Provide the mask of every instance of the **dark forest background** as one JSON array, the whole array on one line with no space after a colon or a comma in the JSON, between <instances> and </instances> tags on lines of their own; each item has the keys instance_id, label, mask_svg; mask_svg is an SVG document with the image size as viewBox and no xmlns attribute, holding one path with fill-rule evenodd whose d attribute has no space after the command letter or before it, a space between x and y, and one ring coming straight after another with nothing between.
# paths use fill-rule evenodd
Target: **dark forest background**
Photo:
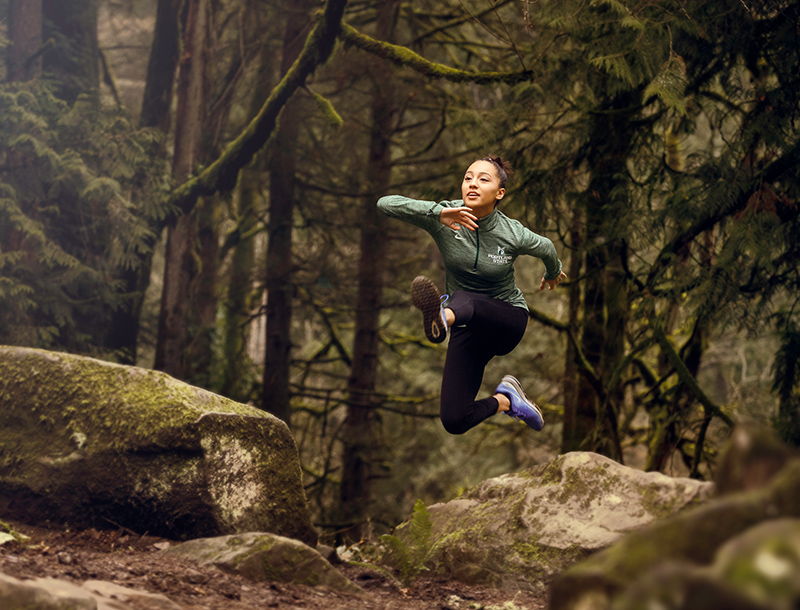
<instances>
[{"instance_id":1,"label":"dark forest background","mask_svg":"<svg viewBox=\"0 0 800 610\"><path fill-rule=\"evenodd\" d=\"M789 444L800 445L800 313L798 309L798 146L800 138L800 2L786 0L201 0L1 0L0 134L0 343L63 351L152 368L267 411L286 421L296 440L317 526L352 540L383 532L409 514L417 497L428 503L449 499L484 478L525 468L571 450L596 451L638 468L705 479L713 474L719 445L736 422L773 426ZM537 292L543 268L538 259L518 260L517 277L532 310L526 339L512 355L491 362L484 383L489 392L504 373L514 373L544 410L548 427L539 434L499 416L463 436L448 436L438 423L438 390L445 348L427 343L407 292L412 277L425 273L442 285L444 272L432 242L424 232L377 215L375 201L387 193L432 200L457 199L464 168L487 153L501 154L517 168L501 209L555 242L570 279L554 291Z\"/></svg>"}]
</instances>

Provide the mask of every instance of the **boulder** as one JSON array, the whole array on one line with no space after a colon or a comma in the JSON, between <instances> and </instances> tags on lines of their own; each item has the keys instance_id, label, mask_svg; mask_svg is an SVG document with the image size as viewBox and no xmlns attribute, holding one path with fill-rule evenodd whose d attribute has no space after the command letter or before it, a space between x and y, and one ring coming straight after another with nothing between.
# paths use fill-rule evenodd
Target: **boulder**
<instances>
[{"instance_id":1,"label":"boulder","mask_svg":"<svg viewBox=\"0 0 800 610\"><path fill-rule=\"evenodd\" d=\"M322 586L356 595L362 594L363 590L340 573L316 550L298 541L267 533L252 532L244 534L194 540L182 543L163 552L183 555L203 565L211 565L226 571L240 575L255 581L273 580L288 583Z\"/></svg>"},{"instance_id":2,"label":"boulder","mask_svg":"<svg viewBox=\"0 0 800 610\"><path fill-rule=\"evenodd\" d=\"M687 479L671 478L659 473L648 473L628 468L595 453L572 452L561 456L547 464L514 474L505 475L485 481L455 500L429 507L432 528L431 547L426 564L437 572L469 584L488 584L499 588L543 592L547 584L556 574L592 553L609 545L627 532L706 500L713 493L713 484ZM406 525L398 529L398 537L407 539Z\"/></svg>"},{"instance_id":3,"label":"boulder","mask_svg":"<svg viewBox=\"0 0 800 610\"><path fill-rule=\"evenodd\" d=\"M0 573L0 607L4 610L136 610L144 608L151 610L181 610L180 606L162 595L139 591L104 581L87 581L81 586L62 580L49 578L39 578L23 581Z\"/></svg>"},{"instance_id":4,"label":"boulder","mask_svg":"<svg viewBox=\"0 0 800 610\"><path fill-rule=\"evenodd\" d=\"M108 527L112 524L168 538L183 539L251 531L270 531L315 545L317 538L306 503L296 445L285 423L267 413L186 384L160 372L65 354L24 348L0 347L0 515L33 523L48 521L66 523L76 527Z\"/></svg>"},{"instance_id":5,"label":"boulder","mask_svg":"<svg viewBox=\"0 0 800 610\"><path fill-rule=\"evenodd\" d=\"M769 589L778 586L775 582L758 584L759 575L768 572L779 581L786 573L793 583L800 582L800 540L795 525L785 525L780 534L771 533L770 525L745 535L752 528L779 518L789 519L790 524L800 517L800 459L792 459L764 488L719 497L702 506L660 521L627 535L612 546L567 570L555 579L550 589L550 610L572 610L590 607L597 610L640 607L641 593L656 595L656 591L704 591L707 596L742 598L741 592L735 586L747 580L747 591L760 587ZM751 598L735 608L762 607L763 599ZM680 605L693 596L679 594L679 603L665 606L669 608L698 607ZM698 572L692 566L710 567L716 563L717 568ZM744 539L733 541L745 533ZM794 594L790 588L786 596Z\"/></svg>"}]
</instances>

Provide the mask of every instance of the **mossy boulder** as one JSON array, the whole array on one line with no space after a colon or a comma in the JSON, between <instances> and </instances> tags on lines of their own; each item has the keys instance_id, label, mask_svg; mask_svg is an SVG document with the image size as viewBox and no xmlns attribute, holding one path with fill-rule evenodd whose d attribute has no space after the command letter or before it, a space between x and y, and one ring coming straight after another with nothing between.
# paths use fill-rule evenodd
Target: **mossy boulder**
<instances>
[{"instance_id":1,"label":"mossy boulder","mask_svg":"<svg viewBox=\"0 0 800 610\"><path fill-rule=\"evenodd\" d=\"M693 590L709 595L715 592L719 599L743 597L736 587L743 586L752 591L771 591L783 587L785 596L800 595L800 590L793 584L800 582L800 538L796 523L800 516L800 459L792 459L764 488L716 498L702 506L658 522L629 534L610 547L567 570L554 581L550 590L550 610L573 610L588 608L603 610L652 606L637 605L644 595L658 595L659 590L681 599L659 607L672 608L703 607L681 605ZM764 600L753 597L737 607L760 607ZM779 530L773 531L768 523L780 519L786 520ZM764 528L745 533L763 524ZM771 608L784 607L770 604Z\"/></svg>"},{"instance_id":2,"label":"mossy boulder","mask_svg":"<svg viewBox=\"0 0 800 610\"><path fill-rule=\"evenodd\" d=\"M713 484L687 479L670 478L659 473L647 473L626 467L596 453L572 452L561 456L549 463L524 471L487 480L455 500L429 507L432 526L432 543L426 564L435 571L469 584L486 584L501 588L542 592L550 580L564 569L598 550L608 546L625 533L705 500L712 494ZM402 538L406 528L400 527L397 534Z\"/></svg>"},{"instance_id":3,"label":"mossy boulder","mask_svg":"<svg viewBox=\"0 0 800 610\"><path fill-rule=\"evenodd\" d=\"M295 443L285 423L267 413L186 384L159 372L60 353L0 346L0 515L35 523L47 521L97 527L124 526L138 532L183 539L251 531L268 531L315 544L318 536L310 520Z\"/></svg>"},{"instance_id":4,"label":"mossy boulder","mask_svg":"<svg viewBox=\"0 0 800 610\"><path fill-rule=\"evenodd\" d=\"M363 590L349 580L337 570L316 550L298 541L267 533L250 532L245 534L193 540L173 547L163 552L183 555L203 565L211 565L226 571L240 575L255 581L268 580L313 586L321 586L356 595L363 594Z\"/></svg>"}]
</instances>

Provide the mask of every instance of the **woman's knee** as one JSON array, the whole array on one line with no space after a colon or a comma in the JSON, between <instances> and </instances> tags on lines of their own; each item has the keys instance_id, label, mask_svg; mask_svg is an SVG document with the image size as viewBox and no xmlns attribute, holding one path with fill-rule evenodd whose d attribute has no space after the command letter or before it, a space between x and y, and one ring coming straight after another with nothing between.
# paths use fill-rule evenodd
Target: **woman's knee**
<instances>
[{"instance_id":1,"label":"woman's knee","mask_svg":"<svg viewBox=\"0 0 800 610\"><path fill-rule=\"evenodd\" d=\"M471 428L464 419L464 418L442 415L441 420L444 428L450 435L461 435Z\"/></svg>"}]
</instances>

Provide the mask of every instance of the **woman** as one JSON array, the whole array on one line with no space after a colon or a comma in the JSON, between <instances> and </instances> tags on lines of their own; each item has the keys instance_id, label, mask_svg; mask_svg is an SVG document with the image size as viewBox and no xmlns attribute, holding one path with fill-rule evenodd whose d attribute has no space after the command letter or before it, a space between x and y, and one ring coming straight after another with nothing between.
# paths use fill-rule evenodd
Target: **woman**
<instances>
[{"instance_id":1,"label":"woman","mask_svg":"<svg viewBox=\"0 0 800 610\"><path fill-rule=\"evenodd\" d=\"M446 274L446 291L453 296L443 295L428 278L420 276L412 282L412 301L422 312L426 338L435 343L443 342L449 329L451 335L445 363L441 393L440 416L445 429L452 434L461 434L496 413L503 412L539 431L545 425L540 408L527 397L519 382L509 374L503 377L492 396L476 400L486 365L494 356L508 354L522 340L528 320L528 308L522 293L515 283L513 264L517 256L525 254L541 258L547 269L539 287L552 289L566 278L552 242L534 233L495 209L504 195L510 165L498 157L488 156L473 162L467 170L462 183L462 200L435 202L419 201L400 196L385 196L378 201L378 207L385 214L421 227L433 237L443 257Z\"/></svg>"}]
</instances>

